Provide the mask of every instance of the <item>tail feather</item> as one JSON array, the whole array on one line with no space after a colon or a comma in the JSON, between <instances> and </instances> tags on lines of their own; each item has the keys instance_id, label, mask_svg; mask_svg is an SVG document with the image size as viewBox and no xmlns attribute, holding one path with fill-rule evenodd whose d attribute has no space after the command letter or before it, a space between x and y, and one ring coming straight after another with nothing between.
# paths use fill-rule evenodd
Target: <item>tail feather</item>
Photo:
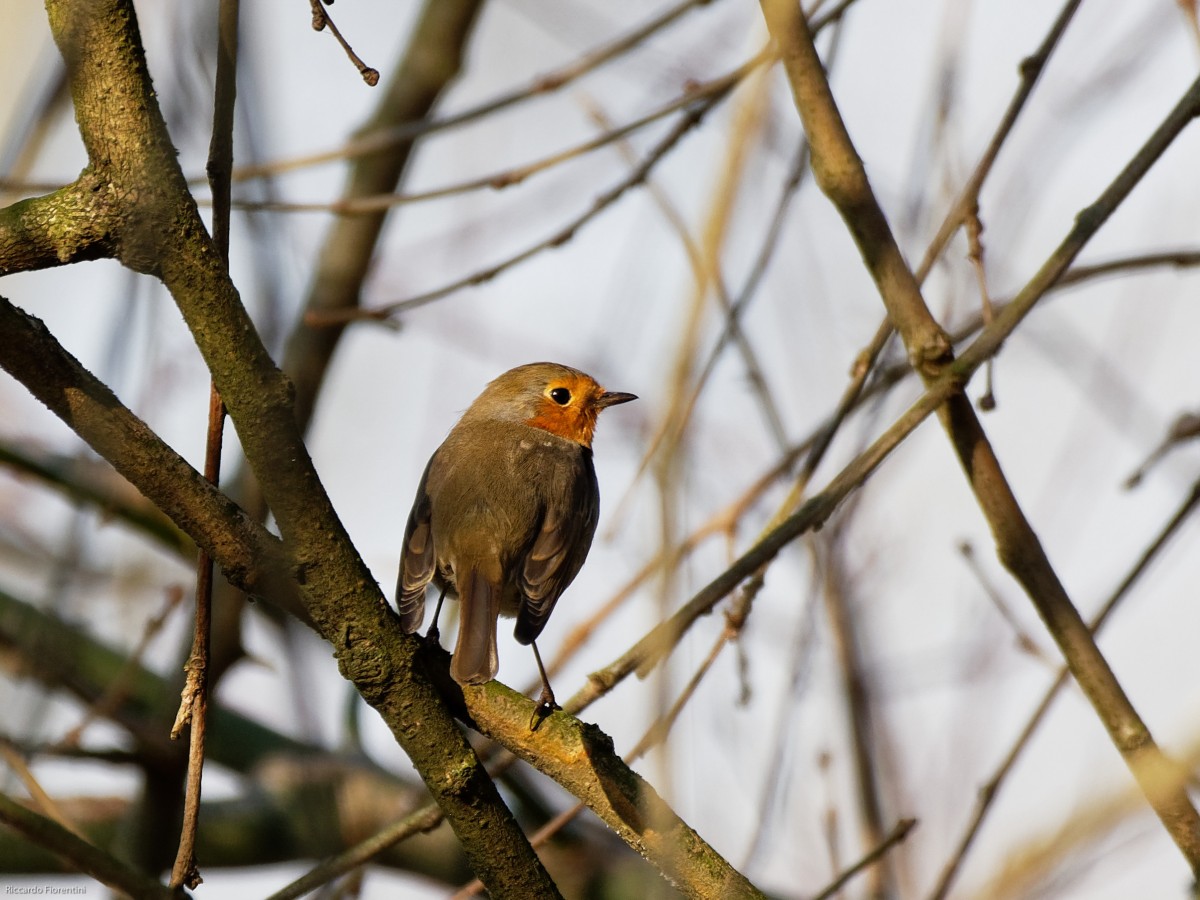
<instances>
[{"instance_id":1,"label":"tail feather","mask_svg":"<svg viewBox=\"0 0 1200 900\"><path fill-rule=\"evenodd\" d=\"M494 678L498 670L497 637L497 624L501 603L501 587L491 583L478 572L470 571L455 574L460 603L460 622L458 636L450 668L451 675L459 684L482 684Z\"/></svg>"}]
</instances>

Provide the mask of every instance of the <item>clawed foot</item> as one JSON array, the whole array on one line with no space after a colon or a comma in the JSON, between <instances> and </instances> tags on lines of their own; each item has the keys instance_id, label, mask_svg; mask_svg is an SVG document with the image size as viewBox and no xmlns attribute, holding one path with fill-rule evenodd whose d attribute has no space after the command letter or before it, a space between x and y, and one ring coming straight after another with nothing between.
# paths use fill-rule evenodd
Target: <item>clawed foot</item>
<instances>
[{"instance_id":1,"label":"clawed foot","mask_svg":"<svg viewBox=\"0 0 1200 900\"><path fill-rule=\"evenodd\" d=\"M536 708L530 722L530 732L536 731L543 721L554 712L562 708L557 704L552 691L546 686L543 690Z\"/></svg>"}]
</instances>

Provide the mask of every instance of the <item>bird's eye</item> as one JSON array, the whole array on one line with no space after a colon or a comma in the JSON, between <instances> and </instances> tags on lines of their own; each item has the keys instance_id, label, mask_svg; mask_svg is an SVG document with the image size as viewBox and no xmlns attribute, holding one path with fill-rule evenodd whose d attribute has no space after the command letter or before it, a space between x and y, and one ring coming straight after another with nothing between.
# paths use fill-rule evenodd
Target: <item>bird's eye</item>
<instances>
[{"instance_id":1,"label":"bird's eye","mask_svg":"<svg viewBox=\"0 0 1200 900\"><path fill-rule=\"evenodd\" d=\"M556 387L549 391L549 397L556 403L561 406L567 405L571 399L571 393L566 387Z\"/></svg>"}]
</instances>

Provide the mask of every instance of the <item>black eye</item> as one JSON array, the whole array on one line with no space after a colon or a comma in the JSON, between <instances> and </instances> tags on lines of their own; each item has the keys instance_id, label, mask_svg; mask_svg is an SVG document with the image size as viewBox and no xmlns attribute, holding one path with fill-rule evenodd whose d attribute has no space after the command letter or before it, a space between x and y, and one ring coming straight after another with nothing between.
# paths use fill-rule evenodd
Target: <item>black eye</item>
<instances>
[{"instance_id":1,"label":"black eye","mask_svg":"<svg viewBox=\"0 0 1200 900\"><path fill-rule=\"evenodd\" d=\"M563 406L567 405L571 399L571 393L567 388L561 387L557 387L549 391L550 398L556 403Z\"/></svg>"}]
</instances>

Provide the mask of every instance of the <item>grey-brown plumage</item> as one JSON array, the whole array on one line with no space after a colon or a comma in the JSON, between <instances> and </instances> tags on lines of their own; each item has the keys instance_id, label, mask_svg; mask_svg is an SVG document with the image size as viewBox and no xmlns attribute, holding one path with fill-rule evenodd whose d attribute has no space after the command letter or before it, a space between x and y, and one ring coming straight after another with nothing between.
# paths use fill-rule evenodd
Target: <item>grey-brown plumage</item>
<instances>
[{"instance_id":1,"label":"grey-brown plumage","mask_svg":"<svg viewBox=\"0 0 1200 900\"><path fill-rule=\"evenodd\" d=\"M431 582L461 600L460 626L450 674L461 683L482 683L494 677L498 668L496 640L498 615L516 616L515 636L521 644L534 644L560 596L575 577L587 556L596 528L600 500L590 447L597 414L605 407L635 399L633 395L607 392L583 372L553 363L534 363L508 371L487 386L432 456L421 480L406 529L397 588L397 604L404 631L415 632L423 622L426 587Z\"/></svg>"}]
</instances>

